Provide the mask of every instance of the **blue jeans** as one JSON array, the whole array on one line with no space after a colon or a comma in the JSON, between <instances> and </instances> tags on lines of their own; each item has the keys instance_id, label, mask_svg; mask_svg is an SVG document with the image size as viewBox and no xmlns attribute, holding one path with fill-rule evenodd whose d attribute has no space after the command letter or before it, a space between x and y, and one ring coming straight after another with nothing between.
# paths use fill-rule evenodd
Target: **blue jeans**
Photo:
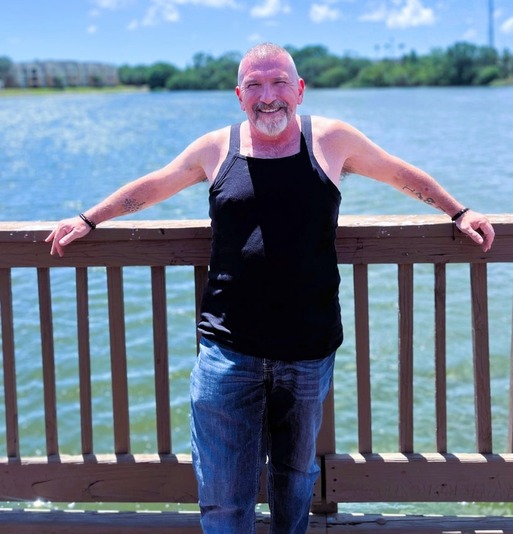
<instances>
[{"instance_id":1,"label":"blue jeans","mask_svg":"<svg viewBox=\"0 0 513 534\"><path fill-rule=\"evenodd\" d=\"M315 447L322 416L322 405L331 385L335 354L320 360L289 362L262 359L235 352L202 338L198 357L191 375L191 403L192 455L198 486L202 528L205 534L255 534L255 506L262 469L268 457L268 497L271 514L271 534L304 534L308 527L308 517L314 484L319 472L315 459Z\"/></svg>"}]
</instances>

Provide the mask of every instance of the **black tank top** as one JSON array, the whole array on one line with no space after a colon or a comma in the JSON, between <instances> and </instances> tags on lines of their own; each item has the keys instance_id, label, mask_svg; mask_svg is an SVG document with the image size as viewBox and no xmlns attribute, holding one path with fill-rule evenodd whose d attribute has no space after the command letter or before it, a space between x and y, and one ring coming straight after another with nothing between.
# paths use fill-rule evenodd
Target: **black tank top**
<instances>
[{"instance_id":1,"label":"black tank top","mask_svg":"<svg viewBox=\"0 0 513 534\"><path fill-rule=\"evenodd\" d=\"M236 351L263 358L293 361L324 358L334 352L343 341L338 291L340 281L335 248L335 236L341 197L338 189L319 166L312 152L311 120L309 116L301 116L301 150L294 156L271 159L247 157L240 154L240 123L231 127L229 151L210 190L209 202L212 225L212 248L207 287L203 298L199 330L204 336Z\"/></svg>"}]
</instances>

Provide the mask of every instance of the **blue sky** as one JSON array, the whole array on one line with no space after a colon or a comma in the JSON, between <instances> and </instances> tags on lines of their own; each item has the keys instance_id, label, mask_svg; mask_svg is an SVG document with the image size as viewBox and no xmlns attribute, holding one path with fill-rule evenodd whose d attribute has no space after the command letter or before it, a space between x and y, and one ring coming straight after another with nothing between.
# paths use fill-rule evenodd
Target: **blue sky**
<instances>
[{"instance_id":1,"label":"blue sky","mask_svg":"<svg viewBox=\"0 0 513 534\"><path fill-rule=\"evenodd\" d=\"M0 0L0 56L8 56L14 61L66 59L124 64L150 64L157 61L166 61L182 68L191 63L194 53L203 52L216 56L232 51L243 52L256 42L269 41L300 48L312 44L326 46L331 53L341 55L347 52L369 58L396 55L405 51L415 50L422 54L436 47L445 47L462 40L480 44L488 43L488 0L134 0ZM513 51L513 0L493 0L495 45L501 50L507 48Z\"/></svg>"}]
</instances>

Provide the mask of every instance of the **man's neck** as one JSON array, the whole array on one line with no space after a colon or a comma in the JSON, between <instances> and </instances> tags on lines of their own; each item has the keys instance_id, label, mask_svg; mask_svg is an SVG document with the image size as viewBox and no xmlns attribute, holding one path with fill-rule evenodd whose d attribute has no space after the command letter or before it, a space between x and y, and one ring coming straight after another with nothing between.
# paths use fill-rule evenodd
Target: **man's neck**
<instances>
[{"instance_id":1,"label":"man's neck","mask_svg":"<svg viewBox=\"0 0 513 534\"><path fill-rule=\"evenodd\" d=\"M300 151L300 139L301 133L298 120L291 122L283 132L276 136L268 136L258 130L247 121L241 126L241 143L240 152L244 155L257 158L277 158L290 156L296 154Z\"/></svg>"}]
</instances>

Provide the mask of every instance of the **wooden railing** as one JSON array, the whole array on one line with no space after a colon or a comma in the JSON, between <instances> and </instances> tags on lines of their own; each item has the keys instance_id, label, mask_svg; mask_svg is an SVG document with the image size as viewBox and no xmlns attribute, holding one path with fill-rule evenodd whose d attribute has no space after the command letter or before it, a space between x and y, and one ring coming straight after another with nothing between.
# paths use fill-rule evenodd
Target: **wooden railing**
<instances>
[{"instance_id":1,"label":"wooden railing","mask_svg":"<svg viewBox=\"0 0 513 534\"><path fill-rule=\"evenodd\" d=\"M211 238L209 221L146 221L106 223L83 239L70 245L63 258L51 256L44 240L54 225L48 222L0 223L0 297L2 338L6 457L0 463L0 501L105 502L196 503L196 487L189 455L175 454L171 440L166 281L166 268L177 265L194 266L195 304L199 303L207 275ZM441 216L418 217L410 216L340 217L337 239L338 263L353 266L355 359L357 371L358 451L337 451L334 396L332 391L325 405L325 414L317 449L321 470L312 507L312 529L346 532L373 532L376 525L389 532L412 532L414 524L403 518L398 521L329 515L337 513L337 503L352 502L513 501L513 431L510 425L506 452L495 453L492 438L487 263L513 263L513 215L491 216L496 230L495 246L486 255ZM373 264L396 264L398 275L398 450L386 453L375 450L372 423L368 268ZM131 450L123 278L123 268L131 265L151 270L151 280L157 447L153 454L133 454ZM474 371L476 449L457 454L447 448L446 299L452 288L447 284L446 267L448 263L470 264L472 336ZM20 454L18 401L12 281L14 267L37 272L41 351L32 358L42 358L46 447L43 457L24 457ZM65 457L59 449L51 269L75 269L76 304L81 434L81 455ZM414 424L413 365L414 264L434 264L435 390L436 450L423 454L414 449ZM89 267L106 267L112 386L114 450L98 451L93 447L92 428L91 342L89 332ZM0 511L0 532L29 532L128 532L199 532L197 514L165 514L144 516L69 514L28 514ZM475 520L470 527L513 526L513 520L489 517L485 523ZM425 532L436 532L453 523L434 518ZM513 421L513 396L510 402L509 422ZM265 501L264 489L259 500Z\"/></svg>"}]
</instances>

